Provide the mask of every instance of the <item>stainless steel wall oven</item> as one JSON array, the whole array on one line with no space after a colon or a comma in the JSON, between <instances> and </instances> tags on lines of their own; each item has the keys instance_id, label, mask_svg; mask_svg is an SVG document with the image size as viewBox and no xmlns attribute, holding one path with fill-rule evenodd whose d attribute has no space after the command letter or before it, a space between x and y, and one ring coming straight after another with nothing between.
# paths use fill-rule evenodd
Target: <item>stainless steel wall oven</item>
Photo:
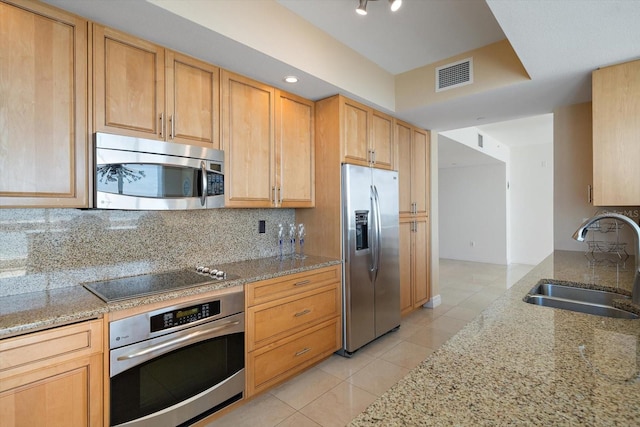
<instances>
[{"instance_id":1,"label":"stainless steel wall oven","mask_svg":"<svg viewBox=\"0 0 640 427\"><path fill-rule=\"evenodd\" d=\"M110 426L171 427L188 425L242 398L244 390L244 294L242 290L217 297L168 307L110 322Z\"/></svg>"}]
</instances>

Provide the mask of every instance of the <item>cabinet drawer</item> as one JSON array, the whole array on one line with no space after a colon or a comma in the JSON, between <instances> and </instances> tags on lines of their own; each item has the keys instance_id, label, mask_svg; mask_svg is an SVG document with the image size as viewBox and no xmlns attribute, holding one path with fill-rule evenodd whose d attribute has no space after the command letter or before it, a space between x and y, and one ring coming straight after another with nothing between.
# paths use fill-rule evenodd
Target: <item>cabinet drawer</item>
<instances>
[{"instance_id":1,"label":"cabinet drawer","mask_svg":"<svg viewBox=\"0 0 640 427\"><path fill-rule=\"evenodd\" d=\"M340 347L340 318L335 318L275 343L250 353L248 358L249 370L253 376L249 380L249 395L262 390L288 378L334 352Z\"/></svg>"},{"instance_id":2,"label":"cabinet drawer","mask_svg":"<svg viewBox=\"0 0 640 427\"><path fill-rule=\"evenodd\" d=\"M279 277L250 284L246 287L247 306L251 306L296 294L327 285L333 282L341 282L341 265L336 265L307 272L297 273L283 277Z\"/></svg>"},{"instance_id":3,"label":"cabinet drawer","mask_svg":"<svg viewBox=\"0 0 640 427\"><path fill-rule=\"evenodd\" d=\"M249 326L247 330L248 338L248 351L265 344L284 335L290 334L302 328L307 327L315 322L325 320L339 315L341 306L340 289L338 282L332 286L322 288L299 295L249 308L247 312L247 318Z\"/></svg>"},{"instance_id":4,"label":"cabinet drawer","mask_svg":"<svg viewBox=\"0 0 640 427\"><path fill-rule=\"evenodd\" d=\"M50 330L7 339L0 341L0 378L10 375L14 375L23 371L37 368L83 356L102 352L102 319L61 327Z\"/></svg>"}]
</instances>

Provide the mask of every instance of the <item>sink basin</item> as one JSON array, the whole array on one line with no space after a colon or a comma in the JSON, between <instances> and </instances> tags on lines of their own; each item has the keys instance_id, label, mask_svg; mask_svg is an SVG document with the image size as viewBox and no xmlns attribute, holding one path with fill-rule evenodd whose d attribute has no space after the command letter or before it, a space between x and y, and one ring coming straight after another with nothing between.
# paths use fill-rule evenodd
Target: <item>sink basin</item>
<instances>
[{"instance_id":1,"label":"sink basin","mask_svg":"<svg viewBox=\"0 0 640 427\"><path fill-rule=\"evenodd\" d=\"M640 316L622 309L613 306L613 300L630 300L630 296L622 295L617 293L576 287L552 283L539 283L528 292L523 301L531 304L562 309L601 316L629 319L638 319Z\"/></svg>"}]
</instances>

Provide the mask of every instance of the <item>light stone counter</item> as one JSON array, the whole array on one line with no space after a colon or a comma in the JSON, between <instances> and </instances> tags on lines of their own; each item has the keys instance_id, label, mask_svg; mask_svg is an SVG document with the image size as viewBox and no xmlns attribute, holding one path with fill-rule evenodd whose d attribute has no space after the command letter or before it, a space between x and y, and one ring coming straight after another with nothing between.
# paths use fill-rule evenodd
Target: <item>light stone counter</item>
<instances>
[{"instance_id":1,"label":"light stone counter","mask_svg":"<svg viewBox=\"0 0 640 427\"><path fill-rule=\"evenodd\" d=\"M328 266L340 264L341 260L312 256L302 259L286 259L282 261L275 257L221 264L216 264L217 268L239 276L239 279L196 286L149 296L142 298L134 298L107 304L80 285L4 296L0 297L0 339L90 319L102 317L105 313L162 301L168 301L179 297L195 295L234 286L241 286L247 283Z\"/></svg>"},{"instance_id":2,"label":"light stone counter","mask_svg":"<svg viewBox=\"0 0 640 427\"><path fill-rule=\"evenodd\" d=\"M625 271L611 267L590 267L583 253L556 251L511 288L500 298L351 422L351 427L376 426L402 426L559 425L602 426L613 425L640 426L640 320L613 319L527 304L522 297L542 278L592 283L629 290L633 274L633 259L628 260Z\"/></svg>"}]
</instances>

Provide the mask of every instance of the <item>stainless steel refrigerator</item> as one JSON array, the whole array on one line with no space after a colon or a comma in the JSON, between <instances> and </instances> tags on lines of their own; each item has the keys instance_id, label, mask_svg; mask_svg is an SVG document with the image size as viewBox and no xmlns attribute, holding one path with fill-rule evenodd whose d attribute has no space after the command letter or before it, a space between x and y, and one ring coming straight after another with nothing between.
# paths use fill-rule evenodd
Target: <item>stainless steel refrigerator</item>
<instances>
[{"instance_id":1,"label":"stainless steel refrigerator","mask_svg":"<svg viewBox=\"0 0 640 427\"><path fill-rule=\"evenodd\" d=\"M338 353L344 356L348 356L361 347L400 325L399 229L398 172L344 164L342 168L342 251L344 259L343 302L343 347Z\"/></svg>"}]
</instances>

